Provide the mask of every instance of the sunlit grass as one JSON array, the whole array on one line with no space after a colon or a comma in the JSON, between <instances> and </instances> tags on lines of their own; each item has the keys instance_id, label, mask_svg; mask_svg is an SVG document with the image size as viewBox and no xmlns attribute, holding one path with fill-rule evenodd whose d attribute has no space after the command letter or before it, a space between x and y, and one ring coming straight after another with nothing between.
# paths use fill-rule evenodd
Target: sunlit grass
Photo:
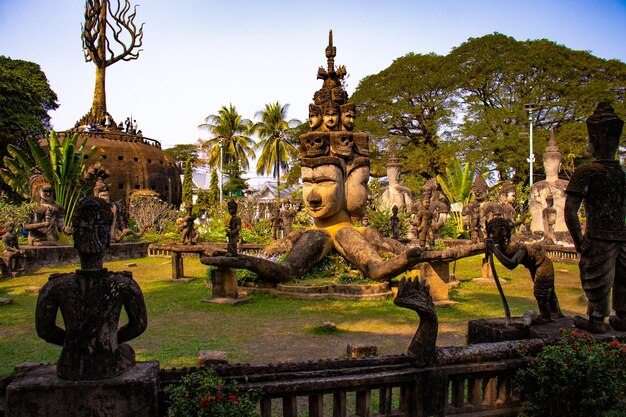
<instances>
[{"instance_id":1,"label":"sunlit grass","mask_svg":"<svg viewBox=\"0 0 626 417\"><path fill-rule=\"evenodd\" d=\"M227 352L230 362L264 363L285 360L306 360L318 357L336 357L345 352L346 343L375 343L382 355L405 352L419 321L414 311L396 307L392 300L359 302L334 300L301 301L277 298L271 294L253 293L254 302L234 307L230 306L202 303L201 299L211 296L205 282L206 268L198 259L185 259L185 275L197 278L189 283L171 283L171 266L168 258L146 258L108 263L104 266L113 271L130 270L143 291L148 311L149 325L145 333L130 343L136 351L138 360L159 360L163 367L195 366L199 350L218 350ZM0 376L11 373L15 365L24 362L55 362L60 353L60 347L49 344L38 338L33 325L37 295L24 290L30 286L42 286L52 272L72 272L78 265L61 267L47 267L29 275L0 281L0 297L13 297L13 304L0 307ZM440 323L439 344L452 340L462 340L468 320L489 317L503 317L502 303L494 285L480 286L473 283L472 278L480 276L481 257L460 260L456 267L456 276L461 282L460 288L450 291L450 298L460 304L437 309ZM528 309L537 309L529 272L522 267L510 272L498 264L498 272L508 283L503 287L513 315L520 315ZM557 292L562 309L567 314L585 312L585 299L579 283L578 266L557 264L555 268ZM333 334L317 334L311 330L325 321L334 322L341 331Z\"/></svg>"}]
</instances>

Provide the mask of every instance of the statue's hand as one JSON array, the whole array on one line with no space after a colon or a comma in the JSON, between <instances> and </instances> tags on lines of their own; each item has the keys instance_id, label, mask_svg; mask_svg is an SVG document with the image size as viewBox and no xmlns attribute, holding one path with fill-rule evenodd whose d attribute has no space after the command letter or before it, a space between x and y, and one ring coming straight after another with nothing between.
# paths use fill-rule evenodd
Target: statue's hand
<instances>
[{"instance_id":1,"label":"statue's hand","mask_svg":"<svg viewBox=\"0 0 626 417\"><path fill-rule=\"evenodd\" d=\"M73 229L71 228L72 227L66 226L62 228L62 232L67 235L72 235L73 233Z\"/></svg>"},{"instance_id":2,"label":"statue's hand","mask_svg":"<svg viewBox=\"0 0 626 417\"><path fill-rule=\"evenodd\" d=\"M407 250L406 255L409 258L419 258L421 255L423 251L421 248L417 247L412 247Z\"/></svg>"}]
</instances>

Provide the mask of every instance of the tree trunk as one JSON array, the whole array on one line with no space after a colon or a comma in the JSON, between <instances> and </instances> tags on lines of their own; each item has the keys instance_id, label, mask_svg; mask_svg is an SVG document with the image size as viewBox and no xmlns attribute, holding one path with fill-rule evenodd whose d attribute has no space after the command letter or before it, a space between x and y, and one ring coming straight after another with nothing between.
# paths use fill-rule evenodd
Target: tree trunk
<instances>
[{"instance_id":1,"label":"tree trunk","mask_svg":"<svg viewBox=\"0 0 626 417\"><path fill-rule=\"evenodd\" d=\"M279 146L279 142L280 141L276 140L276 151L277 177L277 198L279 205L280 203L280 175L280 161Z\"/></svg>"},{"instance_id":2,"label":"tree trunk","mask_svg":"<svg viewBox=\"0 0 626 417\"><path fill-rule=\"evenodd\" d=\"M95 83L92 107L88 115L87 122L94 125L98 123L103 124L107 110L106 105L106 97L105 82L106 66L102 65L103 66L96 66L96 72Z\"/></svg>"}]
</instances>

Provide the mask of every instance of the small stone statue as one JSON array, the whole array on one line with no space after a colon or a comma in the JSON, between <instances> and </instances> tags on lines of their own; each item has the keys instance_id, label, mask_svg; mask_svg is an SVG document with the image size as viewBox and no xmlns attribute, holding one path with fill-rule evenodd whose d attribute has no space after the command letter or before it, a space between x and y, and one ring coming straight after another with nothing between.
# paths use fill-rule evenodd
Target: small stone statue
<instances>
[{"instance_id":1,"label":"small stone statue","mask_svg":"<svg viewBox=\"0 0 626 417\"><path fill-rule=\"evenodd\" d=\"M36 311L36 329L39 336L46 341L63 347L57 366L57 374L61 379L78 380L95 380L112 378L122 374L135 365L135 355L133 349L124 343L140 335L147 327L146 308L141 290L129 272L113 273L103 267L103 259L110 242L110 230L113 219L110 204L99 198L88 196L78 202L72 220L74 231L74 246L78 251L81 267L74 273L52 274L39 293ZM118 329L122 307L126 312L129 322ZM55 325L59 309L64 322L64 329Z\"/></svg>"},{"instance_id":2,"label":"small stone statue","mask_svg":"<svg viewBox=\"0 0 626 417\"><path fill-rule=\"evenodd\" d=\"M272 229L272 236L274 240L278 239L281 229L282 231L283 221L281 213L280 206L277 204L273 211L271 219Z\"/></svg>"},{"instance_id":3,"label":"small stone statue","mask_svg":"<svg viewBox=\"0 0 626 417\"><path fill-rule=\"evenodd\" d=\"M285 238L291 231L293 222L294 222L297 212L295 204L291 202L287 197L284 200L283 208L281 212L283 231Z\"/></svg>"},{"instance_id":4,"label":"small stone statue","mask_svg":"<svg viewBox=\"0 0 626 417\"><path fill-rule=\"evenodd\" d=\"M540 316L533 319L533 323L538 324L549 322L554 317L563 317L554 288L554 271L552 263L545 254L545 249L540 245L526 245L511 241L512 222L502 217L496 217L487 223L487 238L485 242L487 247L507 269L514 269L521 264L529 270L534 284L534 293L540 312Z\"/></svg>"},{"instance_id":5,"label":"small stone statue","mask_svg":"<svg viewBox=\"0 0 626 417\"><path fill-rule=\"evenodd\" d=\"M394 205L392 208L392 215L390 219L392 231L392 235L394 239L398 240L400 237L400 220L398 216L398 207Z\"/></svg>"},{"instance_id":6,"label":"small stone statue","mask_svg":"<svg viewBox=\"0 0 626 417\"><path fill-rule=\"evenodd\" d=\"M554 206L554 200L552 195L548 194L545 199L546 203L546 207L542 211L542 218L544 226L544 232L545 242L548 244L552 244L556 241L555 234L555 227L557 219L557 211Z\"/></svg>"},{"instance_id":7,"label":"small stone statue","mask_svg":"<svg viewBox=\"0 0 626 417\"><path fill-rule=\"evenodd\" d=\"M416 230L418 239L418 246L425 247L429 237L431 229L432 219L433 214L430 208L430 197L427 193L423 193L421 203L418 207L417 215L414 221L414 225L416 226Z\"/></svg>"},{"instance_id":8,"label":"small stone statue","mask_svg":"<svg viewBox=\"0 0 626 417\"><path fill-rule=\"evenodd\" d=\"M227 256L237 256L237 245L239 238L239 234L241 230L241 219L237 215L238 204L233 200L229 200L227 204L228 210L230 217L228 228L226 232L228 240L227 251Z\"/></svg>"},{"instance_id":9,"label":"small stone statue","mask_svg":"<svg viewBox=\"0 0 626 417\"><path fill-rule=\"evenodd\" d=\"M626 171L615 158L618 148L624 122L615 113L612 107L607 103L600 103L586 122L588 131L588 147L594 162L582 165L575 170L566 189L565 220L577 251L580 255L579 267L582 285L588 300L587 319L577 315L574 320L576 327L595 333L606 333L605 318L609 316L611 311L611 289L615 315L609 318L609 324L615 330L626 331L626 225L624 221L626 217ZM578 215L578 210L584 201L587 218L585 234L583 235Z\"/></svg>"},{"instance_id":10,"label":"small stone statue","mask_svg":"<svg viewBox=\"0 0 626 417\"><path fill-rule=\"evenodd\" d=\"M39 204L34 210L32 220L30 224L24 225L24 230L29 231L28 239L29 245L38 246L56 245L59 239L59 234L62 232L68 235L72 234L72 228L64 226L65 218L65 209L56 203L53 196L53 189L49 182L39 172L35 172L30 179L31 200Z\"/></svg>"},{"instance_id":11,"label":"small stone statue","mask_svg":"<svg viewBox=\"0 0 626 417\"><path fill-rule=\"evenodd\" d=\"M476 243L484 240L485 234L484 225L484 217L485 213L482 209L483 204L487 201L488 191L486 182L480 173L477 173L471 188L474 200L464 207L462 213L464 224L466 224L469 228L472 241Z\"/></svg>"},{"instance_id":12,"label":"small stone statue","mask_svg":"<svg viewBox=\"0 0 626 417\"><path fill-rule=\"evenodd\" d=\"M186 208L186 214L183 220L184 222L182 226L181 241L182 245L195 245L197 242L198 234L195 228L194 218L192 214L193 205L188 205Z\"/></svg>"},{"instance_id":13,"label":"small stone statue","mask_svg":"<svg viewBox=\"0 0 626 417\"><path fill-rule=\"evenodd\" d=\"M8 221L4 226L5 233L2 237L2 241L4 246L4 252L2 256L6 270L6 275L10 277L15 277L19 273L24 272L26 259L24 250L20 249L17 235L15 233L15 223L12 221Z\"/></svg>"}]
</instances>

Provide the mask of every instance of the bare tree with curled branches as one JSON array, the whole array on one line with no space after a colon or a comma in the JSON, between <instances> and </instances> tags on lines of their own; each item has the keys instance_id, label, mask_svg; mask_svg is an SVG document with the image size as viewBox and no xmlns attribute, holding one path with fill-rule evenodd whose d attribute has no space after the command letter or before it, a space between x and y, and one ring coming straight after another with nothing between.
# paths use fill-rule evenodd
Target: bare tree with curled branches
<instances>
[{"instance_id":1,"label":"bare tree with curled branches","mask_svg":"<svg viewBox=\"0 0 626 417\"><path fill-rule=\"evenodd\" d=\"M85 123L92 124L103 123L107 112L106 104L105 77L107 67L121 60L130 61L138 58L143 39L143 23L138 28L134 21L136 16L136 6L132 7L129 0L124 0L123 5L120 0L116 1L116 7L112 9L110 0L86 0L85 9L85 20L81 28L84 53L86 62L93 62L96 67L95 87L92 106L90 110L77 125Z\"/></svg>"}]
</instances>

